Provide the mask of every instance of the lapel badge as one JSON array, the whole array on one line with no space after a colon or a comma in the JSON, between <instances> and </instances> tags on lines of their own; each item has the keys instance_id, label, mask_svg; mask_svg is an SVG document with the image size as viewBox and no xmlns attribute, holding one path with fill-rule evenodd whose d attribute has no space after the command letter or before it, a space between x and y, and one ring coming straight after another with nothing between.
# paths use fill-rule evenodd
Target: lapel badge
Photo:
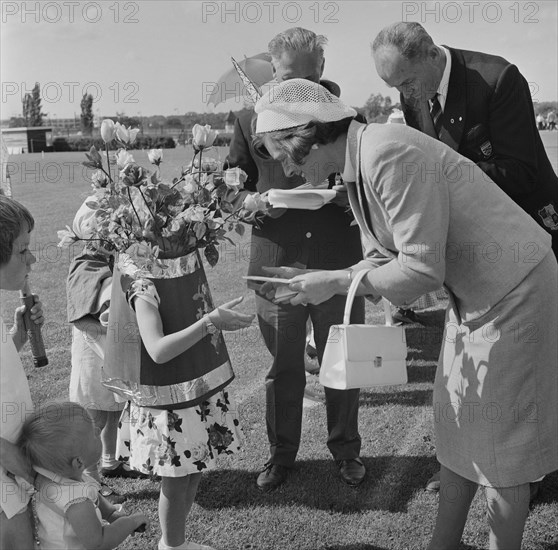
<instances>
[{"instance_id":1,"label":"lapel badge","mask_svg":"<svg viewBox=\"0 0 558 550\"><path fill-rule=\"evenodd\" d=\"M558 230L558 214L555 209L553 204L550 203L538 211L538 213L541 218L544 225L550 229L555 231Z\"/></svg>"},{"instance_id":2,"label":"lapel badge","mask_svg":"<svg viewBox=\"0 0 558 550\"><path fill-rule=\"evenodd\" d=\"M490 141L486 141L480 145L480 147L481 151L485 158L489 158L492 154L492 145Z\"/></svg>"}]
</instances>

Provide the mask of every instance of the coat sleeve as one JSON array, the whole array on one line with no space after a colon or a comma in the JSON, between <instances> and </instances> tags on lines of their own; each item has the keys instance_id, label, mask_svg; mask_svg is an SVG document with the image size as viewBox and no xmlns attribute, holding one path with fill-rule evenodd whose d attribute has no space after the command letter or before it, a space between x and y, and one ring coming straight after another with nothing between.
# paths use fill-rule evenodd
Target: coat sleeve
<instances>
[{"instance_id":1,"label":"coat sleeve","mask_svg":"<svg viewBox=\"0 0 558 550\"><path fill-rule=\"evenodd\" d=\"M246 135L238 117L234 125L234 131L230 146L229 153L224 163L224 168L231 168L240 167L247 175L247 179L244 185L244 189L235 194L235 191L229 190L224 198L236 208L241 207L246 196L251 192L256 192L259 173L257 166L252 156L251 150L249 146L250 135Z\"/></svg>"},{"instance_id":2,"label":"coat sleeve","mask_svg":"<svg viewBox=\"0 0 558 550\"><path fill-rule=\"evenodd\" d=\"M494 153L492 158L478 163L479 167L507 194L513 199L533 191L536 187L538 170L535 132L537 132L529 85L515 65L508 65L501 74L489 103L489 131Z\"/></svg>"},{"instance_id":3,"label":"coat sleeve","mask_svg":"<svg viewBox=\"0 0 558 550\"><path fill-rule=\"evenodd\" d=\"M367 190L368 201L375 204L375 212L382 211L386 219L384 230L391 231L396 257L380 265L378 261L378 251L372 246L365 246L366 259L371 266L376 265L367 278L373 294L380 294L396 305L408 304L423 294L441 288L445 278L445 250L449 225L449 202L448 189L442 180L443 176L434 155L426 155L418 147L391 142L377 149L370 158L363 158L363 175Z\"/></svg>"},{"instance_id":4,"label":"coat sleeve","mask_svg":"<svg viewBox=\"0 0 558 550\"><path fill-rule=\"evenodd\" d=\"M258 168L253 158L249 144L252 137L249 132L245 133L238 117L234 125L233 137L230 144L229 153L225 161L225 168L229 168L240 167L249 176L245 185L255 192L258 179Z\"/></svg>"}]
</instances>

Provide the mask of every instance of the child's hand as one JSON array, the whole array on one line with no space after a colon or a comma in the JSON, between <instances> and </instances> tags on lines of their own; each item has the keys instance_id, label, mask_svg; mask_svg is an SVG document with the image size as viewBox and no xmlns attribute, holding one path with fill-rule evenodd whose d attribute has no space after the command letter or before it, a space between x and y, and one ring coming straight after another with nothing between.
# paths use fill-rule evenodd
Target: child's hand
<instances>
[{"instance_id":1,"label":"child's hand","mask_svg":"<svg viewBox=\"0 0 558 550\"><path fill-rule=\"evenodd\" d=\"M243 301L243 297L239 297L224 304L208 314L208 316L212 323L220 330L235 331L250 326L254 318L254 314L246 314L235 311L232 309Z\"/></svg>"},{"instance_id":2,"label":"child's hand","mask_svg":"<svg viewBox=\"0 0 558 550\"><path fill-rule=\"evenodd\" d=\"M31 315L31 320L36 324L40 326L44 324L43 307L42 303L39 299L38 295L33 294L34 304L30 311ZM26 308L25 306L21 306L15 309L14 318L14 323L18 331L21 326L21 330L24 330L23 317Z\"/></svg>"},{"instance_id":3,"label":"child's hand","mask_svg":"<svg viewBox=\"0 0 558 550\"><path fill-rule=\"evenodd\" d=\"M104 519L110 523L112 523L118 519L123 517L127 517L129 514L126 510L122 504L121 504L111 511L111 513Z\"/></svg>"},{"instance_id":4,"label":"child's hand","mask_svg":"<svg viewBox=\"0 0 558 550\"><path fill-rule=\"evenodd\" d=\"M20 350L27 340L27 334L24 323L23 318L26 308L26 306L21 306L16 308L14 314L14 325L11 331L12 338L17 350ZM42 302L40 302L38 295L33 294L34 304L30 311L32 321L39 326L43 325L44 321Z\"/></svg>"},{"instance_id":5,"label":"child's hand","mask_svg":"<svg viewBox=\"0 0 558 550\"><path fill-rule=\"evenodd\" d=\"M140 533L146 531L150 524L149 518L145 515L141 513L130 514L129 518L135 521L137 525L133 531Z\"/></svg>"}]
</instances>

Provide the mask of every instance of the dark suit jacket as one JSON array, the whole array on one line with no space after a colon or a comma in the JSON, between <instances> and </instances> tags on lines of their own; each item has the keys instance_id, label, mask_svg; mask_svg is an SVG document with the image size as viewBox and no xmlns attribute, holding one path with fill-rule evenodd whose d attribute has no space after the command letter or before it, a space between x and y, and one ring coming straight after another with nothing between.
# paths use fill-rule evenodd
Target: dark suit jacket
<instances>
[{"instance_id":1,"label":"dark suit jacket","mask_svg":"<svg viewBox=\"0 0 558 550\"><path fill-rule=\"evenodd\" d=\"M558 179L547 156L536 125L529 85L516 66L501 57L475 52L449 48L452 62L447 98L442 118L440 140L473 161L503 190L553 236L553 250L558 254ZM401 95L401 101L407 124L420 130L417 117Z\"/></svg>"},{"instance_id":2,"label":"dark suit jacket","mask_svg":"<svg viewBox=\"0 0 558 550\"><path fill-rule=\"evenodd\" d=\"M288 209L278 217L266 217L259 227L253 226L249 271L249 275L264 275L261 266L286 266L315 269L342 269L357 263L362 257L362 252L358 227L350 225L353 219L344 208L329 203L317 211ZM234 132L225 166L242 168L248 175L244 190L240 191L234 198L226 197L238 207L249 192L265 192L272 188L289 189L294 188L305 182L300 176L289 177L285 175L281 164L274 160L264 160L255 153L252 142L252 119L255 114L251 111L240 116L235 123ZM259 285L249 283L248 287L255 288Z\"/></svg>"}]
</instances>

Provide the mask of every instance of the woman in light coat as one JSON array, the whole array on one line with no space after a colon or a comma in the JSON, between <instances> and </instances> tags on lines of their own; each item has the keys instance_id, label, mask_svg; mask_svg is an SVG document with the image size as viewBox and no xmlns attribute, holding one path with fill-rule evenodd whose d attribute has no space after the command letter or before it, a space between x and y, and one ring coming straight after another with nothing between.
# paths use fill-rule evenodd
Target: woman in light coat
<instances>
[{"instance_id":1,"label":"woman in light coat","mask_svg":"<svg viewBox=\"0 0 558 550\"><path fill-rule=\"evenodd\" d=\"M491 549L519 549L529 505L529 482L558 469L558 309L557 298L558 270L549 235L486 176L477 166L442 143L403 125L360 124L352 120L355 112L318 85L295 79L281 83L256 103L258 150L282 161L285 172L301 172L317 183L334 171L342 172L351 207L361 231L365 259L347 270L308 272L287 268L272 268L269 273L291 278L289 287L297 292L292 304L319 303L347 291L353 272L368 269L358 292L375 298L384 297L396 305L408 304L424 293L437 290L443 284L449 295L443 342L434 385L434 414L437 454L441 467L441 487L437 522L429 550L458 546L477 485L486 487ZM266 290L273 295L273 283L266 283Z\"/></svg>"}]
</instances>

